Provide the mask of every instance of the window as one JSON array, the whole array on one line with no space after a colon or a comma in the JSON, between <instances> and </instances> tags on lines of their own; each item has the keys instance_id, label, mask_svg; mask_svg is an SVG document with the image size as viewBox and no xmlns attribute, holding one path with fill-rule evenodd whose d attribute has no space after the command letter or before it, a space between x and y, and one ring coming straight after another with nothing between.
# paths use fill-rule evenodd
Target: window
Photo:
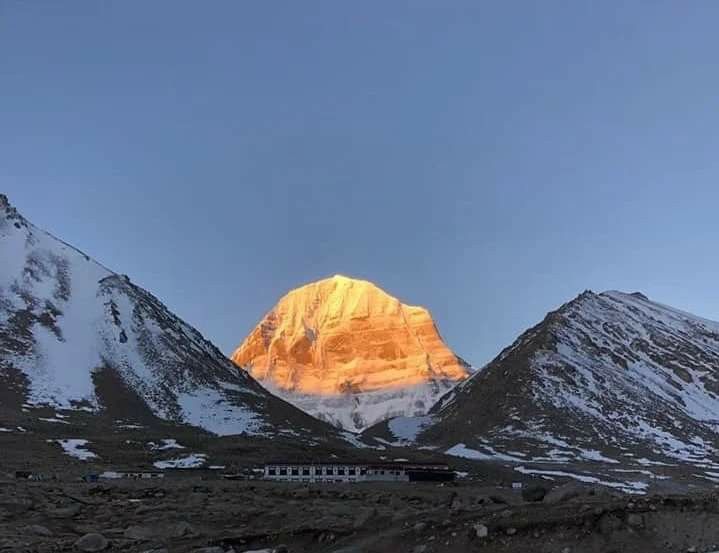
<instances>
[{"instance_id":1,"label":"window","mask_svg":"<svg viewBox=\"0 0 719 553\"><path fill-rule=\"evenodd\" d=\"M291 472L291 473L293 476L297 476L299 475L299 471L298 467L292 467Z\"/></svg>"},{"instance_id":2,"label":"window","mask_svg":"<svg viewBox=\"0 0 719 553\"><path fill-rule=\"evenodd\" d=\"M310 474L310 468L308 467L303 467L302 470L302 475L305 476L309 476Z\"/></svg>"},{"instance_id":3,"label":"window","mask_svg":"<svg viewBox=\"0 0 719 553\"><path fill-rule=\"evenodd\" d=\"M277 475L276 474L276 469L274 468L269 468L268 471L268 475L273 476Z\"/></svg>"},{"instance_id":4,"label":"window","mask_svg":"<svg viewBox=\"0 0 719 553\"><path fill-rule=\"evenodd\" d=\"M348 469L348 473L350 476L354 476L356 473L356 469L353 467Z\"/></svg>"},{"instance_id":5,"label":"window","mask_svg":"<svg viewBox=\"0 0 719 553\"><path fill-rule=\"evenodd\" d=\"M366 475L367 473L367 468L364 468L364 467L360 469L360 475Z\"/></svg>"},{"instance_id":6,"label":"window","mask_svg":"<svg viewBox=\"0 0 719 553\"><path fill-rule=\"evenodd\" d=\"M344 475L345 473L345 468L343 467L341 467L337 469L337 474L340 475Z\"/></svg>"},{"instance_id":7,"label":"window","mask_svg":"<svg viewBox=\"0 0 719 553\"><path fill-rule=\"evenodd\" d=\"M282 476L286 476L287 474L287 468L283 468L285 467L279 469L279 474Z\"/></svg>"},{"instance_id":8,"label":"window","mask_svg":"<svg viewBox=\"0 0 719 553\"><path fill-rule=\"evenodd\" d=\"M332 467L326 467L325 472L326 475L333 475L334 473L334 468Z\"/></svg>"}]
</instances>

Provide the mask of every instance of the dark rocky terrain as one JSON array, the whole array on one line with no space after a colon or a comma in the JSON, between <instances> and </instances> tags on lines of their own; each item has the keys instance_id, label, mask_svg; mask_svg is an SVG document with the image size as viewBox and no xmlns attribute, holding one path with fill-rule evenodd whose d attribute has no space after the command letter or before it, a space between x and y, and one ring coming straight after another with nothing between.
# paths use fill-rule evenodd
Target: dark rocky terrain
<instances>
[{"instance_id":1,"label":"dark rocky terrain","mask_svg":"<svg viewBox=\"0 0 719 553\"><path fill-rule=\"evenodd\" d=\"M653 495L636 499L573 483L555 485L553 489L528 485L521 491L469 481L452 484L373 484L304 486L253 481L204 480L196 477L178 477L159 482L128 481L94 484L61 482L31 483L0 479L0 551L29 552L93 551L222 552L268 551L346 553L430 553L467 551L572 553L713 551L719 543L719 495Z\"/></svg>"}]
</instances>

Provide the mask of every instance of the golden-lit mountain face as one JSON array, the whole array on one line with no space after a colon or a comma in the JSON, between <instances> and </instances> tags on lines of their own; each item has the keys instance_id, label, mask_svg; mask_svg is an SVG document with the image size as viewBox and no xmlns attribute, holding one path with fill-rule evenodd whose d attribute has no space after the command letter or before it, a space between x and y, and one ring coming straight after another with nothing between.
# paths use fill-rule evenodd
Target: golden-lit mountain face
<instances>
[{"instance_id":1,"label":"golden-lit mountain face","mask_svg":"<svg viewBox=\"0 0 719 553\"><path fill-rule=\"evenodd\" d=\"M232 359L271 389L292 393L324 396L401 389L438 381L455 382L468 377L467 366L445 345L428 311L424 308L405 305L370 282L348 278L339 275L303 286L288 293L263 319L233 354Z\"/></svg>"}]
</instances>

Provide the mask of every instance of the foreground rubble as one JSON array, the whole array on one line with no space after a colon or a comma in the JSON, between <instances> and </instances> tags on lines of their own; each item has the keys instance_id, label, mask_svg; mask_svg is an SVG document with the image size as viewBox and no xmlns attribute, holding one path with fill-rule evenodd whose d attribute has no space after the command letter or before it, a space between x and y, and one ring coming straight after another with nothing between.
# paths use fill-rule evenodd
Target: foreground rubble
<instances>
[{"instance_id":1,"label":"foreground rubble","mask_svg":"<svg viewBox=\"0 0 719 553\"><path fill-rule=\"evenodd\" d=\"M121 481L97 484L0 481L0 551L25 552L99 551L156 552L203 551L207 553L258 551L350 553L389 552L427 553L452 551L589 553L600 552L713 551L719 544L719 494L632 497L570 483L548 490L513 490L470 483L444 484L395 484L319 485L303 486L255 481L204 481L200 479L171 479L161 482Z\"/></svg>"}]
</instances>

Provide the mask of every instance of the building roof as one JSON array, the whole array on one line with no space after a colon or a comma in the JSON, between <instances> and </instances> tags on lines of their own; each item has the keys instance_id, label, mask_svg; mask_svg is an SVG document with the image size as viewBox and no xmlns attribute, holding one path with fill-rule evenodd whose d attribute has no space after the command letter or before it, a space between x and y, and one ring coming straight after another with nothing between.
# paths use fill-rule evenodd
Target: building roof
<instances>
[{"instance_id":1,"label":"building roof","mask_svg":"<svg viewBox=\"0 0 719 553\"><path fill-rule=\"evenodd\" d=\"M392 461L384 462L338 461L308 461L296 460L292 461L284 460L272 460L264 463L265 466L276 465L301 465L324 466L335 466L339 465L348 466L359 466L375 468L405 468L428 469L438 470L443 469L447 470L449 467L447 463L425 462L396 462Z\"/></svg>"}]
</instances>

